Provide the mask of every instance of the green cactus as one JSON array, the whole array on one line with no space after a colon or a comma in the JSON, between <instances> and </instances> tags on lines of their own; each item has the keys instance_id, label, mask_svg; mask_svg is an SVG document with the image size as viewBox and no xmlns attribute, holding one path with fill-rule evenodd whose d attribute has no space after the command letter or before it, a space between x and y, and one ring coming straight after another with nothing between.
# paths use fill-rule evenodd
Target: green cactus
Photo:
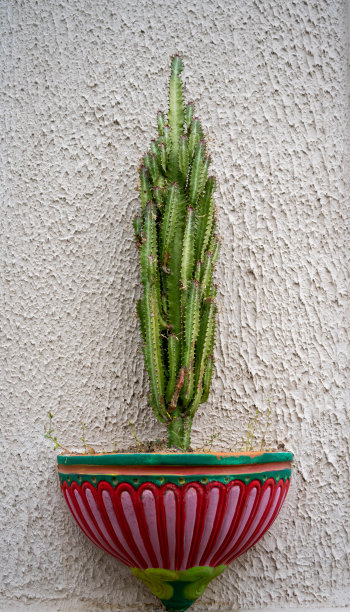
<instances>
[{"instance_id":1,"label":"green cactus","mask_svg":"<svg viewBox=\"0 0 350 612\"><path fill-rule=\"evenodd\" d=\"M214 176L208 176L210 161L200 121L194 114L193 103L183 104L181 73L183 69L182 59L177 54L172 58L171 67L168 124L162 111L157 112L158 138L151 142L150 151L144 155L140 171L141 216L136 217L133 224L142 267L143 298L138 302L137 311L140 320L145 361L150 381L149 401L157 417L168 429L168 445L189 449L192 422L199 405L207 400L213 369L213 352L217 306L215 302L216 289L213 284L213 268L218 258L219 242L216 236L215 212L213 196L216 184Z\"/></svg>"}]
</instances>

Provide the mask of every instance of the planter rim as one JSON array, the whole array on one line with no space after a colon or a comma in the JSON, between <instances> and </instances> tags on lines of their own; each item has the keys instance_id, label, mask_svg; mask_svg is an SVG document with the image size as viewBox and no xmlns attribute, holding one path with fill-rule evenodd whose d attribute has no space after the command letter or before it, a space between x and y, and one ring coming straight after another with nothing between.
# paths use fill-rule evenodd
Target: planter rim
<instances>
[{"instance_id":1,"label":"planter rim","mask_svg":"<svg viewBox=\"0 0 350 612\"><path fill-rule=\"evenodd\" d=\"M286 462L291 462L293 458L293 453L274 451L270 452L260 451L262 452L242 453L244 452L232 453L222 452L206 453L119 453L88 455L84 454L76 455L67 455L63 454L57 456L57 461L59 465L123 465L127 466L148 465L172 465L181 466L198 465L203 466L208 465L227 466L248 465L252 465L265 463Z\"/></svg>"}]
</instances>

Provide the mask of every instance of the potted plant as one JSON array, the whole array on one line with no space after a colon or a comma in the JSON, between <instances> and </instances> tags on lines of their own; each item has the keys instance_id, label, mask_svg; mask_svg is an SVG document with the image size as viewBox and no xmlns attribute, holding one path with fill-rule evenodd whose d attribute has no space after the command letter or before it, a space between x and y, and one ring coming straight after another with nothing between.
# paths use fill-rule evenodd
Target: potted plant
<instances>
[{"instance_id":1,"label":"potted plant","mask_svg":"<svg viewBox=\"0 0 350 612\"><path fill-rule=\"evenodd\" d=\"M137 308L140 321L145 361L150 381L149 403L159 421L167 427L169 451L157 453L124 453L85 455L59 455L58 460L59 477L66 501L77 523L92 542L127 565L164 604L167 610L185 610L197 599L211 579L220 574L232 560L246 551L269 529L284 501L290 482L292 454L287 452L223 453L189 452L192 422L199 405L207 400L213 369L213 353L217 305L213 271L219 253L214 204L215 178L209 174L210 161L200 121L195 115L192 102L184 107L181 82L182 60L177 54L172 58L168 117L158 112L158 136L144 157L140 170L141 213L134 221L136 242L139 249L142 274L143 294Z\"/></svg>"}]
</instances>

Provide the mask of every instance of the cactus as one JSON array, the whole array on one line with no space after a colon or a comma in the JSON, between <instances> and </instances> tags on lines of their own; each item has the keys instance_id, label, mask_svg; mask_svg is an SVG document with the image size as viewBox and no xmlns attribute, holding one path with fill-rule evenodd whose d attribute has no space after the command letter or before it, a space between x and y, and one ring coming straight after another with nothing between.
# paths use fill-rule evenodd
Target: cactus
<instances>
[{"instance_id":1,"label":"cactus","mask_svg":"<svg viewBox=\"0 0 350 612\"><path fill-rule=\"evenodd\" d=\"M151 388L149 400L157 418L168 427L168 444L185 450L189 448L193 417L200 404L207 401L213 369L213 352L217 306L215 302L216 289L213 284L213 268L218 257L219 243L216 233L215 214L213 196L216 184L215 178L208 175L210 161L200 121L194 114L193 102L184 107L181 76L183 65L181 58L176 54L172 59L171 68L168 123L163 112L157 112L158 138L151 142L150 151L144 155L140 169L141 216L136 217L133 224L142 268L143 295L137 307L143 341L143 350Z\"/></svg>"}]
</instances>

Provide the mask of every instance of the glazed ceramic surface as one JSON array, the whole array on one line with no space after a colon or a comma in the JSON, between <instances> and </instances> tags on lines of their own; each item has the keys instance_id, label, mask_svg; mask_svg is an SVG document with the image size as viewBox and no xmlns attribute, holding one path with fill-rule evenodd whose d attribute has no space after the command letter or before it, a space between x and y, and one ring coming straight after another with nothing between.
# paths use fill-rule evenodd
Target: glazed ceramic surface
<instances>
[{"instance_id":1,"label":"glazed ceramic surface","mask_svg":"<svg viewBox=\"0 0 350 612\"><path fill-rule=\"evenodd\" d=\"M211 579L223 571L228 564L255 544L269 528L278 514L288 491L291 473L292 453L265 453L234 455L192 454L131 454L58 456L58 466L61 485L67 504L76 522L92 542L127 565L165 604L169 610L184 610L199 596Z\"/></svg>"}]
</instances>

